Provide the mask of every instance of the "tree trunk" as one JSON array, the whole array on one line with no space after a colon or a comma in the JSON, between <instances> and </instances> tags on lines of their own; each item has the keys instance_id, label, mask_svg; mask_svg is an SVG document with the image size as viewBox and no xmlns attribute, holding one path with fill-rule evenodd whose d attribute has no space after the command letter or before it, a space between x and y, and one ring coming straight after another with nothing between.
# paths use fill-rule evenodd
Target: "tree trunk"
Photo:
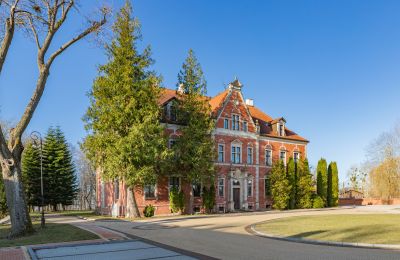
<instances>
[{"instance_id":1,"label":"tree trunk","mask_svg":"<svg viewBox=\"0 0 400 260\"><path fill-rule=\"evenodd\" d=\"M136 200L134 193L134 188L128 187L127 188L127 204L126 217L129 218L140 218L140 214Z\"/></svg>"},{"instance_id":2,"label":"tree trunk","mask_svg":"<svg viewBox=\"0 0 400 260\"><path fill-rule=\"evenodd\" d=\"M189 200L189 205L188 214L192 215L193 213L194 197L193 191L193 187L191 186L190 185Z\"/></svg>"},{"instance_id":3,"label":"tree trunk","mask_svg":"<svg viewBox=\"0 0 400 260\"><path fill-rule=\"evenodd\" d=\"M11 223L11 231L9 235L10 238L13 238L25 235L33 232L33 229L27 205L26 201L25 194L22 182L22 175L20 165L20 161L14 158L13 157L14 165L10 166L3 160L1 161L2 171L6 195L7 200L7 204L9 211Z\"/></svg>"}]
</instances>

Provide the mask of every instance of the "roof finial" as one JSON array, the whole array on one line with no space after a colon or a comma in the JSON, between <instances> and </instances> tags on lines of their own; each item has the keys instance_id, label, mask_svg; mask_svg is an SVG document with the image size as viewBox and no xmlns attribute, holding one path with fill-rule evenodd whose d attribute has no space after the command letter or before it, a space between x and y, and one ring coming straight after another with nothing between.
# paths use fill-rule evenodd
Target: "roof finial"
<instances>
[{"instance_id":1,"label":"roof finial","mask_svg":"<svg viewBox=\"0 0 400 260\"><path fill-rule=\"evenodd\" d=\"M243 86L241 82L239 80L237 76L236 75L234 81L229 84L230 88L235 88L233 89L241 90L241 89Z\"/></svg>"}]
</instances>

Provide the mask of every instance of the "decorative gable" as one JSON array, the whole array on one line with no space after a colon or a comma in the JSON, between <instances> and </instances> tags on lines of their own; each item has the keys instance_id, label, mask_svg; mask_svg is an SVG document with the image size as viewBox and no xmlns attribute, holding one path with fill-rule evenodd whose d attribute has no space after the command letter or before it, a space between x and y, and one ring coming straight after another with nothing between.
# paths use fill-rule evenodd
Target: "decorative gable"
<instances>
[{"instance_id":1,"label":"decorative gable","mask_svg":"<svg viewBox=\"0 0 400 260\"><path fill-rule=\"evenodd\" d=\"M226 128L226 121L229 120L229 125L228 129L238 131L248 132L255 133L256 129L255 125L241 91L243 86L238 79L234 79L236 80L229 84L224 100L220 102L223 104L220 108L220 110L217 116L217 128ZM213 100L211 98L210 104Z\"/></svg>"}]
</instances>

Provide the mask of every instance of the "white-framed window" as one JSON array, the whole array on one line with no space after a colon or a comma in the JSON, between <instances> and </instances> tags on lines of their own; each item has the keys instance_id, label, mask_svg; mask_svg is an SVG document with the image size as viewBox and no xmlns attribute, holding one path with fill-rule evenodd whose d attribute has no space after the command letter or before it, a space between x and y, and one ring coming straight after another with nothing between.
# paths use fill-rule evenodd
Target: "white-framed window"
<instances>
[{"instance_id":1,"label":"white-framed window","mask_svg":"<svg viewBox=\"0 0 400 260\"><path fill-rule=\"evenodd\" d=\"M284 125L283 123L280 123L278 127L280 127L278 129L280 137L281 136L285 136L285 132Z\"/></svg>"},{"instance_id":2,"label":"white-framed window","mask_svg":"<svg viewBox=\"0 0 400 260\"><path fill-rule=\"evenodd\" d=\"M247 132L248 130L248 124L245 120L243 123L243 127L242 127L244 132Z\"/></svg>"},{"instance_id":3,"label":"white-framed window","mask_svg":"<svg viewBox=\"0 0 400 260\"><path fill-rule=\"evenodd\" d=\"M179 190L180 188L180 178L178 177L169 177L169 190L172 190L170 189L175 188Z\"/></svg>"},{"instance_id":4,"label":"white-framed window","mask_svg":"<svg viewBox=\"0 0 400 260\"><path fill-rule=\"evenodd\" d=\"M193 194L194 197L201 197L201 191L202 187L201 183L197 182L193 182L192 184Z\"/></svg>"},{"instance_id":5,"label":"white-framed window","mask_svg":"<svg viewBox=\"0 0 400 260\"><path fill-rule=\"evenodd\" d=\"M232 145L231 154L231 162L236 164L240 164L241 162L241 147L237 145Z\"/></svg>"},{"instance_id":6,"label":"white-framed window","mask_svg":"<svg viewBox=\"0 0 400 260\"><path fill-rule=\"evenodd\" d=\"M218 178L218 196L222 198L224 197L225 189L225 179L223 178Z\"/></svg>"},{"instance_id":7,"label":"white-framed window","mask_svg":"<svg viewBox=\"0 0 400 260\"><path fill-rule=\"evenodd\" d=\"M296 151L293 153L294 162L297 163L298 163L298 162L300 159L300 153Z\"/></svg>"},{"instance_id":8,"label":"white-framed window","mask_svg":"<svg viewBox=\"0 0 400 260\"><path fill-rule=\"evenodd\" d=\"M240 128L240 119L239 115L232 115L232 130L239 130Z\"/></svg>"},{"instance_id":9,"label":"white-framed window","mask_svg":"<svg viewBox=\"0 0 400 260\"><path fill-rule=\"evenodd\" d=\"M253 149L252 147L248 147L247 150L247 164L253 164Z\"/></svg>"},{"instance_id":10,"label":"white-framed window","mask_svg":"<svg viewBox=\"0 0 400 260\"><path fill-rule=\"evenodd\" d=\"M253 179L251 178L247 180L247 195L248 197L252 197L253 195Z\"/></svg>"},{"instance_id":11,"label":"white-framed window","mask_svg":"<svg viewBox=\"0 0 400 260\"><path fill-rule=\"evenodd\" d=\"M154 184L148 184L144 185L144 191L145 199L155 199L156 195L155 197L156 189L156 185Z\"/></svg>"},{"instance_id":12,"label":"white-framed window","mask_svg":"<svg viewBox=\"0 0 400 260\"><path fill-rule=\"evenodd\" d=\"M267 197L272 195L271 190L271 180L269 175L265 176L264 182L264 186L265 196Z\"/></svg>"},{"instance_id":13,"label":"white-framed window","mask_svg":"<svg viewBox=\"0 0 400 260\"><path fill-rule=\"evenodd\" d=\"M224 129L229 129L229 119L224 119Z\"/></svg>"},{"instance_id":14,"label":"white-framed window","mask_svg":"<svg viewBox=\"0 0 400 260\"><path fill-rule=\"evenodd\" d=\"M282 160L285 166L286 164L286 151L281 150L280 153L280 160Z\"/></svg>"},{"instance_id":15,"label":"white-framed window","mask_svg":"<svg viewBox=\"0 0 400 260\"><path fill-rule=\"evenodd\" d=\"M265 162L266 166L272 166L272 150L270 149L266 149L265 152Z\"/></svg>"},{"instance_id":16,"label":"white-framed window","mask_svg":"<svg viewBox=\"0 0 400 260\"><path fill-rule=\"evenodd\" d=\"M218 147L218 162L224 162L225 160L225 155L224 151L225 149L225 145L221 144L219 144Z\"/></svg>"}]
</instances>

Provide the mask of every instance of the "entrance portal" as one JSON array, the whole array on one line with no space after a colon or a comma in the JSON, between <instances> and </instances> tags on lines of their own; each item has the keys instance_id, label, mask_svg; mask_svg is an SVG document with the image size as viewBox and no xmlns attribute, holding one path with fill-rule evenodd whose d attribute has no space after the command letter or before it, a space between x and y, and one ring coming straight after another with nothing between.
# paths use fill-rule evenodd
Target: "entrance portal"
<instances>
[{"instance_id":1,"label":"entrance portal","mask_svg":"<svg viewBox=\"0 0 400 260\"><path fill-rule=\"evenodd\" d=\"M233 194L234 208L235 210L239 210L240 208L240 188L233 188Z\"/></svg>"}]
</instances>

